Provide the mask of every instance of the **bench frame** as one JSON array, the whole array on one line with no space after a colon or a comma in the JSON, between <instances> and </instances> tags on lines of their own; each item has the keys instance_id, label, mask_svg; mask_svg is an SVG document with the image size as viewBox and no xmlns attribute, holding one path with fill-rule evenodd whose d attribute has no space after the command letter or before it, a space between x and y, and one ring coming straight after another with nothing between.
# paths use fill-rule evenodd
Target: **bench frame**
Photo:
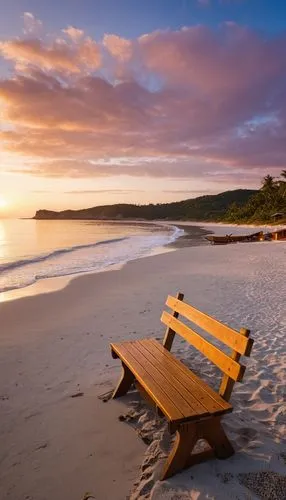
<instances>
[{"instance_id":1,"label":"bench frame","mask_svg":"<svg viewBox=\"0 0 286 500\"><path fill-rule=\"evenodd\" d=\"M244 328L238 332L219 322L213 318L197 310L183 301L184 297L183 293L178 293L176 298L168 296L166 304L173 309L173 315L163 312L161 321L167 325L166 333L162 344L166 350L170 351L176 334L180 335L191 343L207 357L217 365L224 372L220 386L219 394L225 401L229 401L235 382L242 380L245 369L239 362L241 355L249 356L254 341L249 338L250 331ZM200 417L196 420L178 423L169 421L169 430L171 434L176 433L174 444L164 466L160 479L163 480L190 466L214 457L224 459L233 455L234 450L221 425L221 416L209 416L205 418ZM126 394L135 381L138 388L147 401L155 406L160 415L164 415L154 402L151 397L139 383L130 368L128 368L122 359L122 375L113 393L113 398L117 398ZM230 347L234 347L229 356L222 353L215 347L190 328L178 321L179 313ZM191 453L199 439L203 439L209 444L209 448L202 452ZM120 357L111 343L112 358Z\"/></svg>"}]
</instances>

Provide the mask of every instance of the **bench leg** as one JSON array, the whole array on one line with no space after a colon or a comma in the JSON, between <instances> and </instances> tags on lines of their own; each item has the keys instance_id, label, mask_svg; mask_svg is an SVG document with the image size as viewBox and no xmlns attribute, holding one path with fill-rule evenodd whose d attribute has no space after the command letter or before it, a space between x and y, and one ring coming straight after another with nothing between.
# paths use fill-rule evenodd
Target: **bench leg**
<instances>
[{"instance_id":1,"label":"bench leg","mask_svg":"<svg viewBox=\"0 0 286 500\"><path fill-rule=\"evenodd\" d=\"M230 442L227 437L223 428L221 424L221 420L219 417L215 417L208 422L204 422L200 424L201 428L200 433L201 435L210 445L213 448L215 456L220 459L224 459L229 457L234 454L234 450Z\"/></svg>"},{"instance_id":2,"label":"bench leg","mask_svg":"<svg viewBox=\"0 0 286 500\"><path fill-rule=\"evenodd\" d=\"M186 467L192 450L197 440L196 424L182 424L176 432L176 436L174 445L168 458L164 466L160 479L164 480L172 476Z\"/></svg>"},{"instance_id":3,"label":"bench leg","mask_svg":"<svg viewBox=\"0 0 286 500\"><path fill-rule=\"evenodd\" d=\"M135 378L133 374L126 365L122 362L122 374L118 384L112 395L113 398L117 398L122 396L126 394L130 388Z\"/></svg>"},{"instance_id":4,"label":"bench leg","mask_svg":"<svg viewBox=\"0 0 286 500\"><path fill-rule=\"evenodd\" d=\"M186 468L212 458L216 457L220 459L224 459L229 457L234 454L234 450L223 429L219 417L214 417L200 422L185 424L181 424L176 432L176 439L170 454L164 466L160 479L164 480ZM198 439L203 439L212 447L200 452L191 454Z\"/></svg>"}]
</instances>

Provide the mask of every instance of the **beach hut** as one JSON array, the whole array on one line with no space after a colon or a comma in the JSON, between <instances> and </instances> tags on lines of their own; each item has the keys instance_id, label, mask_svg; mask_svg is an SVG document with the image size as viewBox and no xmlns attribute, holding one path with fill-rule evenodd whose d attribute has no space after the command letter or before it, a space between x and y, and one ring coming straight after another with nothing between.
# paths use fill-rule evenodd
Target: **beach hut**
<instances>
[{"instance_id":1,"label":"beach hut","mask_svg":"<svg viewBox=\"0 0 286 500\"><path fill-rule=\"evenodd\" d=\"M286 240L286 228L282 229L272 232L272 240Z\"/></svg>"},{"instance_id":2,"label":"beach hut","mask_svg":"<svg viewBox=\"0 0 286 500\"><path fill-rule=\"evenodd\" d=\"M286 216L286 214L285 214L282 212L278 212L276 213L271 215L271 218L272 216L274 222L278 221L279 220L280 220Z\"/></svg>"}]
</instances>

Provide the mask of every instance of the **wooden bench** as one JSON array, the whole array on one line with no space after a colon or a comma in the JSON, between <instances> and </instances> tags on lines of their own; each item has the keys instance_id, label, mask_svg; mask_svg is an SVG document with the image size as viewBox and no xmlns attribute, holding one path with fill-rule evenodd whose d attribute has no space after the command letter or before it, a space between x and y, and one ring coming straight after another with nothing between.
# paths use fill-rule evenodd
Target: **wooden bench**
<instances>
[{"instance_id":1,"label":"wooden bench","mask_svg":"<svg viewBox=\"0 0 286 500\"><path fill-rule=\"evenodd\" d=\"M183 302L184 295L180 292L176 298L169 295L165 304L173 310L172 314L164 311L160 320L168 327L162 344L151 338L111 344L112 356L122 361L123 371L121 379L113 394L113 399L124 395L135 381L142 392L168 420L170 434L176 433L175 443L166 462L161 476L162 480L172 476L182 469L211 457L226 458L232 455L234 451L221 425L221 419L223 415L232 411L232 407L229 401L235 382L242 381L245 369L239 362L241 355L249 356L253 344L249 330L243 328L238 332ZM170 353L174 337L176 333L185 339L210 360L219 367L223 374L218 393ZM232 351L227 354L178 319L179 314L226 345ZM210 447L202 453L191 453L198 439L205 439Z\"/></svg>"}]
</instances>

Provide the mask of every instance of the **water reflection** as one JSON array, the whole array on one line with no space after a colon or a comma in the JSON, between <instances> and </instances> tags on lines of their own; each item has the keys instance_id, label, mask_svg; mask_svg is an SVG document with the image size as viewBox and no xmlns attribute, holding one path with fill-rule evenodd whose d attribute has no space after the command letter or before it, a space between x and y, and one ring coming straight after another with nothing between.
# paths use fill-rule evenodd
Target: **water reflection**
<instances>
[{"instance_id":1,"label":"water reflection","mask_svg":"<svg viewBox=\"0 0 286 500\"><path fill-rule=\"evenodd\" d=\"M0 220L0 264L1 266L1 261L3 261L7 255L7 234L5 222Z\"/></svg>"}]
</instances>

